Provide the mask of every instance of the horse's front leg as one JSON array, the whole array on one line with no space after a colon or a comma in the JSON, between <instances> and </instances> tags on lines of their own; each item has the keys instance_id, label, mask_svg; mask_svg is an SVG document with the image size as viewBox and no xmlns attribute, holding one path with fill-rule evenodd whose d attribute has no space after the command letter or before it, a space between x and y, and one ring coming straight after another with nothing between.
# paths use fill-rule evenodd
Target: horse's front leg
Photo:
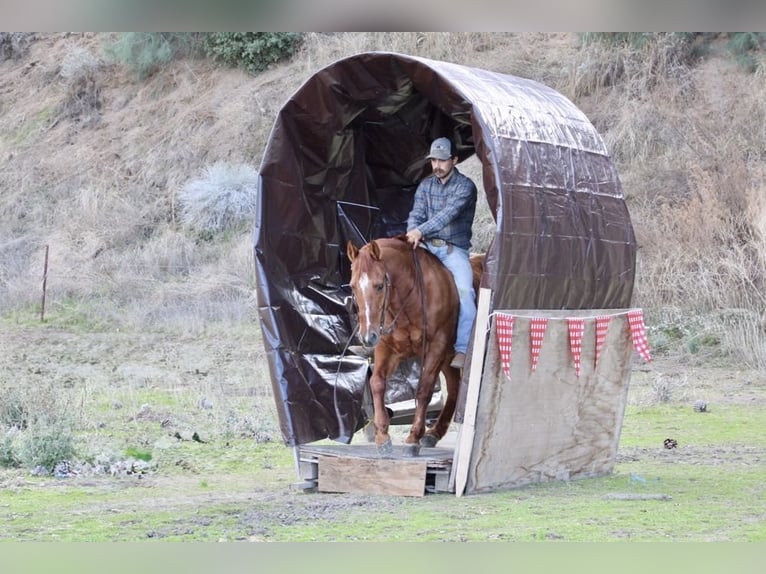
<instances>
[{"instance_id":1,"label":"horse's front leg","mask_svg":"<svg viewBox=\"0 0 766 574\"><path fill-rule=\"evenodd\" d=\"M406 444L422 444L420 439L424 436L428 405L432 398L440 366L428 358L422 370L416 394L416 406L413 420L410 431L405 441ZM422 445L425 446L434 446L432 445Z\"/></svg>"},{"instance_id":2,"label":"horse's front leg","mask_svg":"<svg viewBox=\"0 0 766 574\"><path fill-rule=\"evenodd\" d=\"M373 403L373 421L375 428L375 443L381 456L390 456L393 452L392 442L388 431L390 422L389 416L384 402L386 387L386 373L377 363L374 368L369 382Z\"/></svg>"}]
</instances>

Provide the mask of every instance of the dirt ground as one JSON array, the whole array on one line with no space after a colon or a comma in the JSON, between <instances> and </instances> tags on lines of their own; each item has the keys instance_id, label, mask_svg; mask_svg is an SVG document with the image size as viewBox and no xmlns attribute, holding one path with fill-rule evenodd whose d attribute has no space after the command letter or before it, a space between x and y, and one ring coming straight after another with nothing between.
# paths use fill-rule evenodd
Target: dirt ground
<instances>
[{"instance_id":1,"label":"dirt ground","mask_svg":"<svg viewBox=\"0 0 766 574\"><path fill-rule=\"evenodd\" d=\"M171 468L124 480L108 480L83 472L66 480L34 480L26 468L0 472L0 491L36 489L86 489L92 500L76 511L82 516L110 513L130 518L143 509L170 512L175 518L170 522L152 522L149 512L120 536L171 539L189 537L208 539L221 529L238 533L236 540L271 540L283 527L310 526L315 520L344 521L351 512L407 512L407 498L363 495L309 496L296 488L298 480L291 462L291 449L281 445L268 375L256 326L194 334L159 332L74 332L48 326L22 326L5 322L0 330L0 385L32 390L36 387L73 390L80 397L81 423L90 429L113 428L113 439L119 441L121 428L135 431L136 425L120 426L147 416L151 419L145 445ZM653 405L663 396L672 405L705 401L708 409L737 404L766 406L766 373L717 364L705 364L694 357L657 357L649 364L636 357L629 394L629 405ZM225 473L217 465L222 463L180 454L184 449L163 451L158 445L178 431L186 437L196 429L215 435L216 451L225 440L226 422L221 410L260 410L249 427L239 421L238 431L259 443L268 442L264 450L244 448L238 472ZM763 464L763 448L735 445L701 449L686 444L673 457L679 462L714 466L738 461L749 466ZM17 513L7 504L0 504L0 518L33 521L20 530L16 521L9 532L13 539L49 540L58 527L47 525L57 511ZM658 448L620 448L617 463L668 458L668 451ZM215 488L200 488L200 481L215 480ZM204 399L213 405L209 409L200 403Z\"/></svg>"},{"instance_id":2,"label":"dirt ground","mask_svg":"<svg viewBox=\"0 0 766 574\"><path fill-rule=\"evenodd\" d=\"M0 334L0 372L7 383L27 387L46 382L71 387L81 384L96 388L101 387L118 389L122 386L142 388L151 385L167 388L179 388L202 393L216 391L251 394L270 390L267 371L259 361L263 356L263 347L257 334L257 327L230 329L221 327L207 333L153 332L126 332L118 329L102 332L69 331L50 326L28 327L5 323Z\"/></svg>"},{"instance_id":3,"label":"dirt ground","mask_svg":"<svg viewBox=\"0 0 766 574\"><path fill-rule=\"evenodd\" d=\"M44 387L80 390L82 414L98 410L96 405L87 405L89 400L134 403L125 405L126 410L135 409L135 416L150 416L143 401L155 391L169 397L167 406L178 429L190 433L199 424L206 407L220 415L208 425L207 432L223 432L223 409L252 414L246 429L241 419L239 430L247 430L260 441L281 441L269 374L257 325L233 329L218 328L204 333L142 332L78 332L47 326L22 326L6 322L0 332L0 385L28 391ZM703 401L709 411L723 405L766 405L766 373L726 363L720 359L678 354L653 357L651 363L634 356L627 404L637 406L663 403L693 407L696 402ZM153 416L162 418L161 411Z\"/></svg>"}]
</instances>

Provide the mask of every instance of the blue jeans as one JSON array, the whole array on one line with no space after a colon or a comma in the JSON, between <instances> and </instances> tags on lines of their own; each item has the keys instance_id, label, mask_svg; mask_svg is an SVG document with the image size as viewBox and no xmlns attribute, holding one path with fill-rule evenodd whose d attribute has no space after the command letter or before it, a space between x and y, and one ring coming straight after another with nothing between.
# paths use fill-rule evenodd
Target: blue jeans
<instances>
[{"instance_id":1,"label":"blue jeans","mask_svg":"<svg viewBox=\"0 0 766 574\"><path fill-rule=\"evenodd\" d=\"M455 351L466 353L476 315L475 292L473 286L473 277L468 250L448 245L437 247L427 243L426 248L439 258L452 274L456 284L460 302Z\"/></svg>"}]
</instances>

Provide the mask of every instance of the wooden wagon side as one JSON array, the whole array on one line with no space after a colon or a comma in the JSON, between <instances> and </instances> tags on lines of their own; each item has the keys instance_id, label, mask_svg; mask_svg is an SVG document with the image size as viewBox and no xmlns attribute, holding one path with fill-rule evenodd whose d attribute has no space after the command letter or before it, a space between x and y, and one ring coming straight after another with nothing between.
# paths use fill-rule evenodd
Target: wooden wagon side
<instances>
[{"instance_id":1,"label":"wooden wagon side","mask_svg":"<svg viewBox=\"0 0 766 574\"><path fill-rule=\"evenodd\" d=\"M611 473L614 467L627 397L633 348L627 310L519 310L497 311L487 318L488 336L475 339L472 370L469 380L463 424L460 426L450 483L457 495L512 488L531 483L601 476ZM497 312L514 317L514 323L508 373L504 372L498 340ZM578 376L572 354L567 322L568 318L582 318L584 327ZM536 369L531 365L530 324L533 318L545 318L547 323ZM596 316L608 317L608 329L596 363Z\"/></svg>"}]
</instances>

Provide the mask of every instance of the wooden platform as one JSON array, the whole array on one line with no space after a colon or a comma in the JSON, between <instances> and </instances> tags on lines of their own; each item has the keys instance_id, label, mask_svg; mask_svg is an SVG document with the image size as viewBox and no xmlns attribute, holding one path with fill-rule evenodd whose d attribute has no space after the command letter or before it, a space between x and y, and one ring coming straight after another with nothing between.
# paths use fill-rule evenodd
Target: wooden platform
<instances>
[{"instance_id":1,"label":"wooden platform","mask_svg":"<svg viewBox=\"0 0 766 574\"><path fill-rule=\"evenodd\" d=\"M422 496L428 493L449 492L449 480L454 453L453 447L421 448L416 456L410 455L404 445L394 445L391 457L381 458L374 443L351 445L303 445L299 447L299 459L304 489L313 489L323 492L332 492L410 496Z\"/></svg>"}]
</instances>

